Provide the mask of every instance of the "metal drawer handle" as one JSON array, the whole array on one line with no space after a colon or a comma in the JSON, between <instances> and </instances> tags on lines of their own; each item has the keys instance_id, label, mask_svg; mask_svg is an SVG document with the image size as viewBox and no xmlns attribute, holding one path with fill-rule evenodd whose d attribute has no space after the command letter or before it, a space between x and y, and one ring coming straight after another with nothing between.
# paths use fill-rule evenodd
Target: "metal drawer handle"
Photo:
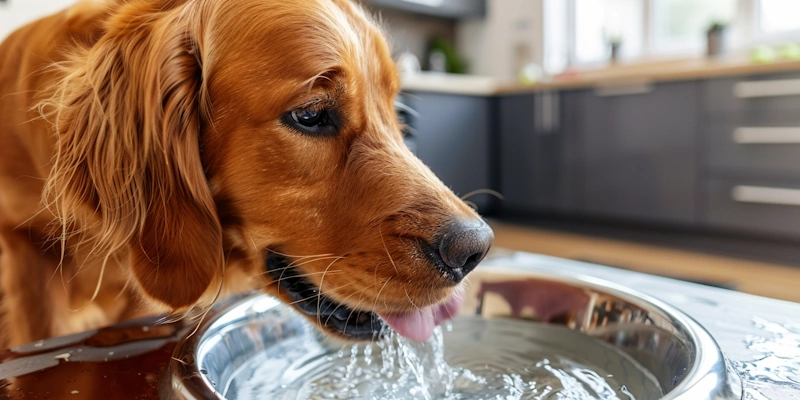
<instances>
[{"instance_id":1,"label":"metal drawer handle","mask_svg":"<svg viewBox=\"0 0 800 400\"><path fill-rule=\"evenodd\" d=\"M754 81L748 81L736 83L734 87L734 94L737 98L744 99L751 98L770 97L789 96L800 95L800 79L788 79L786 80Z\"/></svg>"},{"instance_id":2,"label":"metal drawer handle","mask_svg":"<svg viewBox=\"0 0 800 400\"><path fill-rule=\"evenodd\" d=\"M430 7L440 7L444 4L444 0L401 0L408 3L410 3L417 4Z\"/></svg>"},{"instance_id":3,"label":"metal drawer handle","mask_svg":"<svg viewBox=\"0 0 800 400\"><path fill-rule=\"evenodd\" d=\"M595 95L599 97L608 97L632 95L636 95L649 94L655 90L655 84L647 81L640 82L637 82L614 84L599 85L594 88Z\"/></svg>"},{"instance_id":4,"label":"metal drawer handle","mask_svg":"<svg viewBox=\"0 0 800 400\"><path fill-rule=\"evenodd\" d=\"M733 135L733 141L738 144L800 144L800 127L796 128L783 127L769 128L760 127L758 128L745 127L735 128Z\"/></svg>"},{"instance_id":5,"label":"metal drawer handle","mask_svg":"<svg viewBox=\"0 0 800 400\"><path fill-rule=\"evenodd\" d=\"M800 206L800 189L794 189L767 187L750 186L741 185L733 187L731 194L732 199L738 202L779 205Z\"/></svg>"}]
</instances>

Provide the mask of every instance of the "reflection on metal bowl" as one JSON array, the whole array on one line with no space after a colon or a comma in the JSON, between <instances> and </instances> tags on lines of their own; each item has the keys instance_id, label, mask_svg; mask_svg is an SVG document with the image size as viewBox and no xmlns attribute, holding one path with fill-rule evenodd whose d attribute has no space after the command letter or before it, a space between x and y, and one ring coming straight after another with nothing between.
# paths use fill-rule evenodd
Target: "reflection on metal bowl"
<instances>
[{"instance_id":1,"label":"reflection on metal bowl","mask_svg":"<svg viewBox=\"0 0 800 400\"><path fill-rule=\"evenodd\" d=\"M493 326L511 326L520 331L520 337L532 338L560 352L578 352L581 359L591 361L594 350L603 347L611 348L648 377L664 392L663 399L741 399L741 387L735 374L731 373L715 341L700 325L676 309L621 286L588 277L579 277L508 270L479 268L471 277L462 313L454 321L454 330L444 334L445 356L448 343L461 341L459 347L465 346L464 332L490 332ZM292 348L302 358L302 352L336 352L342 344L332 344L289 308L271 297L262 295L240 300L210 316L197 333L182 340L176 348L166 375L162 377L161 397L189 399L219 399L235 390L237 378L254 372L245 370L263 362L281 362L274 356ZM507 337L502 340L486 340L477 344L491 351L493 346L510 346ZM630 388L636 399L654 398L652 393L635 393ZM626 377L624 372L613 372L622 382ZM501 325L500 321L510 321L513 325ZM463 358L463 352L449 359Z\"/></svg>"}]
</instances>

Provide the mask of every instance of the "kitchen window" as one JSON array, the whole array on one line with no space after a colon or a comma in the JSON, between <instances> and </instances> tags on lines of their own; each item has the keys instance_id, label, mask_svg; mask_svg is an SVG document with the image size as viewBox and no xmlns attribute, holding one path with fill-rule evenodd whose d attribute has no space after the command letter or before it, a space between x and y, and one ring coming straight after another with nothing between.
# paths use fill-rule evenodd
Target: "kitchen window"
<instances>
[{"instance_id":1,"label":"kitchen window","mask_svg":"<svg viewBox=\"0 0 800 400\"><path fill-rule=\"evenodd\" d=\"M549 73L556 73L565 69L570 65L584 65L604 62L610 54L609 40L618 39L623 42L620 55L624 59L632 59L641 56L645 43L642 33L643 29L645 0L543 0L544 39L544 69Z\"/></svg>"},{"instance_id":2,"label":"kitchen window","mask_svg":"<svg viewBox=\"0 0 800 400\"><path fill-rule=\"evenodd\" d=\"M767 34L774 34L795 31L800 31L800 1L796 0L758 0L758 11L759 27L762 33Z\"/></svg>"},{"instance_id":3,"label":"kitchen window","mask_svg":"<svg viewBox=\"0 0 800 400\"><path fill-rule=\"evenodd\" d=\"M578 63L590 63L606 60L610 52L609 42L615 40L621 41L621 57L631 59L641 55L643 44L642 36L643 28L643 0L575 0L575 40L577 44L575 58Z\"/></svg>"},{"instance_id":4,"label":"kitchen window","mask_svg":"<svg viewBox=\"0 0 800 400\"><path fill-rule=\"evenodd\" d=\"M552 74L560 72L571 66L588 66L608 63L610 52L610 41L614 39L621 41L620 58L626 60L645 58L662 58L666 56L701 56L705 50L705 32L714 23L729 25L729 49L746 49L758 44L772 45L800 41L800 0L543 0L544 28L544 70Z\"/></svg>"},{"instance_id":5,"label":"kitchen window","mask_svg":"<svg viewBox=\"0 0 800 400\"><path fill-rule=\"evenodd\" d=\"M735 21L737 13L737 0L652 0L651 24L653 42L651 52L655 54L705 49L705 33L712 23L730 24Z\"/></svg>"}]
</instances>

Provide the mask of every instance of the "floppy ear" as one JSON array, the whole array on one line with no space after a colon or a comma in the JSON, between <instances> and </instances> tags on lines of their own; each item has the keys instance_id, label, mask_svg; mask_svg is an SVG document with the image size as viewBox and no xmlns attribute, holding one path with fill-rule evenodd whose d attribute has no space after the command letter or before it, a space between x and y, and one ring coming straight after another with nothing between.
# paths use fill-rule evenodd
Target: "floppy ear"
<instances>
[{"instance_id":1,"label":"floppy ear","mask_svg":"<svg viewBox=\"0 0 800 400\"><path fill-rule=\"evenodd\" d=\"M176 309L194 305L223 268L221 228L200 157L200 134L205 118L203 111L202 50L195 39L193 2L179 6L180 1L133 0L121 5L106 23L104 34L96 44L75 54L62 68L64 78L57 84L55 95L43 105L49 107L59 136L54 166L46 186L46 200L66 226L89 226L95 249L109 256L127 248L133 275L146 295Z\"/></svg>"}]
</instances>

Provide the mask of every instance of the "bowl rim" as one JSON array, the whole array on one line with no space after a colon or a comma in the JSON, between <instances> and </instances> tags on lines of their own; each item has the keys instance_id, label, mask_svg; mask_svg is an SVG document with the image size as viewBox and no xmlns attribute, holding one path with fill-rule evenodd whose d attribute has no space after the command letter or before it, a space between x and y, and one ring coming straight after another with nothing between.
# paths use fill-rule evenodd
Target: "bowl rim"
<instances>
[{"instance_id":1,"label":"bowl rim","mask_svg":"<svg viewBox=\"0 0 800 400\"><path fill-rule=\"evenodd\" d=\"M730 400L742 398L742 387L739 377L733 371L715 340L705 328L692 318L678 309L660 300L620 284L583 274L568 274L556 271L531 270L517 267L481 266L477 271L523 278L557 282L594 291L616 297L630 304L661 316L675 327L681 327L680 335L691 344L693 351L692 364L684 378L660 400ZM215 390L206 376L200 372L197 355L210 336L232 329L250 318L245 311L268 299L271 304L258 306L265 311L285 305L270 295L259 292L252 292L226 299L214 306L195 330L190 330L177 344L160 383L160 392L163 398L173 398L190 400L201 399L225 400L224 396Z\"/></svg>"}]
</instances>

